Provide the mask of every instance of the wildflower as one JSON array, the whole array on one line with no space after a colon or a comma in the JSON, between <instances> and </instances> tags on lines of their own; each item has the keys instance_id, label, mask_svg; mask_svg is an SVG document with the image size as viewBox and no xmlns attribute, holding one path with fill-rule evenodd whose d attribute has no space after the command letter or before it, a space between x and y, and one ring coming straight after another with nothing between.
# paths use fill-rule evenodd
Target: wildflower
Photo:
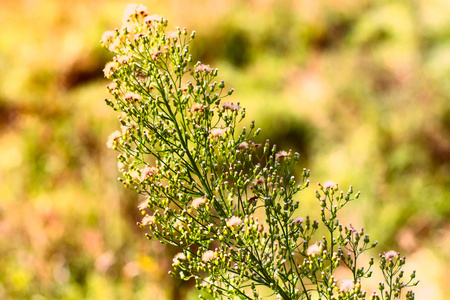
<instances>
[{"instance_id":1,"label":"wildflower","mask_svg":"<svg viewBox=\"0 0 450 300\"><path fill-rule=\"evenodd\" d=\"M258 186L258 185L262 185L264 183L264 179L260 177L261 178L259 178L253 182L253 185Z\"/></svg>"},{"instance_id":2,"label":"wildflower","mask_svg":"<svg viewBox=\"0 0 450 300\"><path fill-rule=\"evenodd\" d=\"M388 260L394 259L397 258L398 254L396 251L392 250L389 251L384 254L385 259Z\"/></svg>"},{"instance_id":3,"label":"wildflower","mask_svg":"<svg viewBox=\"0 0 450 300\"><path fill-rule=\"evenodd\" d=\"M108 62L105 66L103 70L104 74L106 78L111 79L115 72L117 68L117 64L114 62Z\"/></svg>"},{"instance_id":4,"label":"wildflower","mask_svg":"<svg viewBox=\"0 0 450 300\"><path fill-rule=\"evenodd\" d=\"M129 4L126 8L124 12L123 22L124 24L128 23L133 20L131 19L134 17L140 16L144 17L148 16L148 12L146 7L140 4L139 5L135 4Z\"/></svg>"},{"instance_id":5,"label":"wildflower","mask_svg":"<svg viewBox=\"0 0 450 300\"><path fill-rule=\"evenodd\" d=\"M165 33L166 40L167 39L174 39L178 38L178 33L174 31L172 31Z\"/></svg>"},{"instance_id":6,"label":"wildflower","mask_svg":"<svg viewBox=\"0 0 450 300\"><path fill-rule=\"evenodd\" d=\"M292 222L296 224L303 223L304 221L305 220L301 217L295 217L297 218L293 218L292 221Z\"/></svg>"},{"instance_id":7,"label":"wildflower","mask_svg":"<svg viewBox=\"0 0 450 300\"><path fill-rule=\"evenodd\" d=\"M131 18L128 22L124 23L120 31L121 32L120 37L123 43L126 40L130 40L133 32L135 32L135 24L131 23ZM128 49L123 49L128 52L130 50Z\"/></svg>"},{"instance_id":8,"label":"wildflower","mask_svg":"<svg viewBox=\"0 0 450 300\"><path fill-rule=\"evenodd\" d=\"M235 111L239 110L240 107L239 106L232 103L223 103L222 106L225 109L232 110L230 111Z\"/></svg>"},{"instance_id":9,"label":"wildflower","mask_svg":"<svg viewBox=\"0 0 450 300\"><path fill-rule=\"evenodd\" d=\"M198 103L194 103L190 109L193 112L200 112L198 111L202 112L204 108L203 107L202 105Z\"/></svg>"},{"instance_id":10,"label":"wildflower","mask_svg":"<svg viewBox=\"0 0 450 300\"><path fill-rule=\"evenodd\" d=\"M289 153L285 151L282 150L275 154L275 158L277 159L289 157Z\"/></svg>"},{"instance_id":11,"label":"wildflower","mask_svg":"<svg viewBox=\"0 0 450 300\"><path fill-rule=\"evenodd\" d=\"M181 264L180 260L186 260L186 256L182 253L181 252L177 254L176 254L173 259L173 266L179 266Z\"/></svg>"},{"instance_id":12,"label":"wildflower","mask_svg":"<svg viewBox=\"0 0 450 300\"><path fill-rule=\"evenodd\" d=\"M161 16L154 14L155 15L148 16L144 18L144 23L148 24L149 26L152 22L156 21L160 21L162 18Z\"/></svg>"},{"instance_id":13,"label":"wildflower","mask_svg":"<svg viewBox=\"0 0 450 300\"><path fill-rule=\"evenodd\" d=\"M131 92L126 92L124 96L124 98L126 101L130 101L134 100L136 102L141 100L141 96L138 94Z\"/></svg>"},{"instance_id":14,"label":"wildflower","mask_svg":"<svg viewBox=\"0 0 450 300\"><path fill-rule=\"evenodd\" d=\"M180 220L176 220L173 225L174 228L179 230L182 229L183 225L183 224Z\"/></svg>"},{"instance_id":15,"label":"wildflower","mask_svg":"<svg viewBox=\"0 0 450 300\"><path fill-rule=\"evenodd\" d=\"M215 257L215 252L210 250L208 250L203 253L201 258L203 262L207 262L213 260Z\"/></svg>"},{"instance_id":16,"label":"wildflower","mask_svg":"<svg viewBox=\"0 0 450 300\"><path fill-rule=\"evenodd\" d=\"M157 171L157 169L153 167L145 166L141 171L140 181L143 182L149 179L154 177L156 175Z\"/></svg>"},{"instance_id":17,"label":"wildflower","mask_svg":"<svg viewBox=\"0 0 450 300\"><path fill-rule=\"evenodd\" d=\"M233 216L228 220L227 220L226 224L228 225L226 226L232 227L237 226L241 224L242 224L242 220L238 217L237 216Z\"/></svg>"},{"instance_id":18,"label":"wildflower","mask_svg":"<svg viewBox=\"0 0 450 300\"><path fill-rule=\"evenodd\" d=\"M118 138L120 138L122 135L123 134L119 131L114 131L114 132L110 134L106 143L107 147L113 149Z\"/></svg>"},{"instance_id":19,"label":"wildflower","mask_svg":"<svg viewBox=\"0 0 450 300\"><path fill-rule=\"evenodd\" d=\"M184 85L180 87L180 90L183 91L181 92L185 94L188 90L188 86Z\"/></svg>"},{"instance_id":20,"label":"wildflower","mask_svg":"<svg viewBox=\"0 0 450 300\"><path fill-rule=\"evenodd\" d=\"M144 226L149 226L155 223L155 216L145 215L141 222L141 224Z\"/></svg>"},{"instance_id":21,"label":"wildflower","mask_svg":"<svg viewBox=\"0 0 450 300\"><path fill-rule=\"evenodd\" d=\"M136 11L139 15L146 16L148 15L147 7L146 7L141 4L139 4L136 9Z\"/></svg>"},{"instance_id":22,"label":"wildflower","mask_svg":"<svg viewBox=\"0 0 450 300\"><path fill-rule=\"evenodd\" d=\"M142 33L136 33L134 36L134 41L137 41L145 37L146 37L146 35Z\"/></svg>"},{"instance_id":23,"label":"wildflower","mask_svg":"<svg viewBox=\"0 0 450 300\"><path fill-rule=\"evenodd\" d=\"M115 61L119 63L120 64L124 64L128 63L131 59L130 57L126 55L122 55L122 56L116 58Z\"/></svg>"},{"instance_id":24,"label":"wildflower","mask_svg":"<svg viewBox=\"0 0 450 300\"><path fill-rule=\"evenodd\" d=\"M307 250L307 255L310 256L314 256L320 253L321 252L321 248L318 244L314 244L310 246L309 246Z\"/></svg>"},{"instance_id":25,"label":"wildflower","mask_svg":"<svg viewBox=\"0 0 450 300\"><path fill-rule=\"evenodd\" d=\"M250 142L250 146L251 150L253 150L258 148L262 145L261 144L257 144L252 142L251 140Z\"/></svg>"},{"instance_id":26,"label":"wildflower","mask_svg":"<svg viewBox=\"0 0 450 300\"><path fill-rule=\"evenodd\" d=\"M227 130L219 128L215 128L210 131L210 134L214 137L220 137L225 136L223 135L227 132L225 131Z\"/></svg>"},{"instance_id":27,"label":"wildflower","mask_svg":"<svg viewBox=\"0 0 450 300\"><path fill-rule=\"evenodd\" d=\"M131 126L129 126L121 125L122 135L126 136L127 135L130 133Z\"/></svg>"},{"instance_id":28,"label":"wildflower","mask_svg":"<svg viewBox=\"0 0 450 300\"><path fill-rule=\"evenodd\" d=\"M117 83L114 81L107 85L107 87L108 91L112 94L114 94L118 92L119 90Z\"/></svg>"},{"instance_id":29,"label":"wildflower","mask_svg":"<svg viewBox=\"0 0 450 300\"><path fill-rule=\"evenodd\" d=\"M129 174L134 182L135 181L139 178L139 173L135 170L133 170L129 172Z\"/></svg>"},{"instance_id":30,"label":"wildflower","mask_svg":"<svg viewBox=\"0 0 450 300\"><path fill-rule=\"evenodd\" d=\"M246 149L250 148L249 147L249 144L246 142L242 142L238 147L239 150Z\"/></svg>"},{"instance_id":31,"label":"wildflower","mask_svg":"<svg viewBox=\"0 0 450 300\"><path fill-rule=\"evenodd\" d=\"M107 46L110 43L115 40L116 35L115 31L108 31L104 32L101 39L101 43L103 46Z\"/></svg>"},{"instance_id":32,"label":"wildflower","mask_svg":"<svg viewBox=\"0 0 450 300\"><path fill-rule=\"evenodd\" d=\"M145 83L148 79L148 75L147 77L146 75L139 72L135 72L137 73L134 73L134 77L141 83ZM151 86L148 88L151 90L154 88Z\"/></svg>"},{"instance_id":33,"label":"wildflower","mask_svg":"<svg viewBox=\"0 0 450 300\"><path fill-rule=\"evenodd\" d=\"M336 183L332 181L326 181L325 183L324 181L323 187L325 190L329 189L333 189Z\"/></svg>"},{"instance_id":34,"label":"wildflower","mask_svg":"<svg viewBox=\"0 0 450 300\"><path fill-rule=\"evenodd\" d=\"M125 164L120 161L118 161L117 166L119 171L123 172L125 167Z\"/></svg>"},{"instance_id":35,"label":"wildflower","mask_svg":"<svg viewBox=\"0 0 450 300\"><path fill-rule=\"evenodd\" d=\"M186 257L183 253L179 252L181 253L177 253L174 258L175 259L187 260L186 259Z\"/></svg>"},{"instance_id":36,"label":"wildflower","mask_svg":"<svg viewBox=\"0 0 450 300\"><path fill-rule=\"evenodd\" d=\"M208 65L201 64L197 66L195 70L197 72L209 72L207 73L211 72L212 68L211 70L211 67Z\"/></svg>"},{"instance_id":37,"label":"wildflower","mask_svg":"<svg viewBox=\"0 0 450 300\"><path fill-rule=\"evenodd\" d=\"M331 181L325 181L323 185L324 189L331 189L335 186L335 182Z\"/></svg>"},{"instance_id":38,"label":"wildflower","mask_svg":"<svg viewBox=\"0 0 450 300\"><path fill-rule=\"evenodd\" d=\"M142 202L138 205L138 209L141 211L144 211L148 206L149 202L148 201L144 201Z\"/></svg>"},{"instance_id":39,"label":"wildflower","mask_svg":"<svg viewBox=\"0 0 450 300\"><path fill-rule=\"evenodd\" d=\"M153 60L156 60L158 56L162 54L163 52L159 50L155 49L154 48L150 54Z\"/></svg>"},{"instance_id":40,"label":"wildflower","mask_svg":"<svg viewBox=\"0 0 450 300\"><path fill-rule=\"evenodd\" d=\"M353 280L342 280L340 286L340 291L342 292L346 292L352 290L354 288L354 284Z\"/></svg>"},{"instance_id":41,"label":"wildflower","mask_svg":"<svg viewBox=\"0 0 450 300\"><path fill-rule=\"evenodd\" d=\"M197 198L192 201L192 206L196 209L198 209L200 206L205 204L206 203L206 199L203 197L199 197L201 198Z\"/></svg>"}]
</instances>

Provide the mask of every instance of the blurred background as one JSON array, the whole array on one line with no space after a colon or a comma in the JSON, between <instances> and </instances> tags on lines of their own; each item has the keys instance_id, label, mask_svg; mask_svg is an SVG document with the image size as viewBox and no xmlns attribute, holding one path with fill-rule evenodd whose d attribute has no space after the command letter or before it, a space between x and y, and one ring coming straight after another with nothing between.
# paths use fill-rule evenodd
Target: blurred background
<instances>
[{"instance_id":1,"label":"blurred background","mask_svg":"<svg viewBox=\"0 0 450 300\"><path fill-rule=\"evenodd\" d=\"M248 119L255 119L262 130L261 139L269 138L281 148L300 152L303 159L300 165L312 169L311 182L337 181L344 190L351 184L364 195L348 207L346 218L357 227L363 226L372 238L380 241L379 252L395 249L407 255L408 269L416 269L422 283L415 289L418 299L449 299L450 273L450 14L449 0L195 0L141 1L151 12L169 18L169 27L180 26L198 32L192 48L194 59L220 69L219 77L236 90L233 101L246 107ZM117 116L102 101L107 95L102 70L111 55L98 44L102 33L121 26L122 13L128 2L116 0L0 0L0 299L195 299L198 292L167 275L175 250L147 240L136 224L140 217L136 207L140 199L117 183L116 153L104 146L108 135L118 128ZM314 200L314 185L300 195L307 215Z\"/></svg>"}]
</instances>

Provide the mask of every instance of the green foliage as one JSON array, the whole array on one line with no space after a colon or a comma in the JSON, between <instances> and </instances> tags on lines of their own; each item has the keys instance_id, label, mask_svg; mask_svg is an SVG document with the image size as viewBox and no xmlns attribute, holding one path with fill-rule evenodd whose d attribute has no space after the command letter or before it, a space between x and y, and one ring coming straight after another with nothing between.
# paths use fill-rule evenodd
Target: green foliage
<instances>
[{"instance_id":1,"label":"green foliage","mask_svg":"<svg viewBox=\"0 0 450 300\"><path fill-rule=\"evenodd\" d=\"M129 5L125 13L123 28L104 33L101 44L115 54L113 61L106 64L104 71L106 77L114 81L107 87L113 99L105 102L120 114L119 119L123 130L111 133L107 146L119 151L119 169L122 173L120 180L125 186L146 197L139 208L144 216L139 225L150 230L148 237L177 247L180 251L173 259L173 275L185 280L194 278L197 288L217 298L262 299L263 295L286 299L365 299L364 279L372 276L373 257L366 267L360 258L362 253L376 246L365 232L340 223L338 213L347 203L359 197L359 192L354 196L352 187L344 194L333 181L320 184L316 195L320 212L320 221L312 220L302 208L296 194L309 186L310 170L304 169L297 184L294 171L300 154L277 149L267 141L263 146L252 141L260 132L252 121L248 129L237 125L244 119L246 112L239 104L223 101L233 93L233 89L226 91L224 81L215 81L219 70L198 62L193 64L189 49L195 35L179 28L167 32L168 20L156 15L150 16L143 5ZM404 280L402 268L406 259L398 253L390 251L380 257L380 266L385 281L379 285L380 295L373 292L369 299L399 299L404 288L417 285L414 272L408 280ZM338 278L335 274L338 268L348 269L352 275L348 278ZM415 294L408 290L406 297L413 300ZM296 216L299 212L305 214L304 218Z\"/></svg>"}]
</instances>

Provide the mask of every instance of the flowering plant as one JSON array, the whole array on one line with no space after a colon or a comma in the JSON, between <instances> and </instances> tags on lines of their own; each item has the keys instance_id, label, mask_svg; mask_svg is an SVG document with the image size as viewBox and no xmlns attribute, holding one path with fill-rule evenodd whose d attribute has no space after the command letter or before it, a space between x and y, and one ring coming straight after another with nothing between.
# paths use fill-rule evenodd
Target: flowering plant
<instances>
[{"instance_id":1,"label":"flowering plant","mask_svg":"<svg viewBox=\"0 0 450 300\"><path fill-rule=\"evenodd\" d=\"M364 266L360 258L362 253L376 246L365 232L339 223L338 213L346 204L360 196L350 187L346 193L339 191L338 184L330 182L319 184L315 193L320 209L320 221L312 220L307 215L299 218L300 202L293 197L309 186L310 171L304 169L297 183L294 175L300 154L290 151L280 151L267 140L263 146L251 140L261 132L252 121L249 127L238 128L246 113L245 108L226 100L234 91L225 89L225 81L217 81L218 70L200 62L193 64L188 48L195 35L179 27L167 32L168 21L162 17L149 14L143 5L131 5L126 8L122 29L104 33L101 44L115 54L114 59L105 66L104 75L113 82L106 87L114 99L105 102L121 114L119 118L122 128L110 135L107 146L119 151L118 166L123 175L120 180L125 186L145 196L146 201L138 206L144 217L139 225L150 230L148 238L179 247L180 252L173 258L173 275L185 280L194 279L198 289L205 291L217 299L260 299L271 296L281 299L366 299L362 280L372 275L373 258ZM401 269L406 259L396 252L390 251L380 256L380 267L385 281L379 284L379 292L373 292L369 299L399 299L404 288L416 285L414 272L406 280ZM348 269L348 278L337 278L337 269ZM414 292L408 291L405 298L414 300Z\"/></svg>"}]
</instances>

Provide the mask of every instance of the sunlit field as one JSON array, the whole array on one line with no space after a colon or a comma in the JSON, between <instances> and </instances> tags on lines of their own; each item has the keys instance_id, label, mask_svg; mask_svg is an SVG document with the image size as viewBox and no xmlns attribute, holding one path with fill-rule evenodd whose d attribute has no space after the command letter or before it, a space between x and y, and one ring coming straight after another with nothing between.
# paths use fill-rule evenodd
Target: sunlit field
<instances>
[{"instance_id":1,"label":"sunlit field","mask_svg":"<svg viewBox=\"0 0 450 300\"><path fill-rule=\"evenodd\" d=\"M407 269L416 271L421 283L415 289L417 299L449 299L450 273L450 51L450 2L446 0L359 0L226 0L142 1L150 12L169 18L169 27L180 26L197 32L192 48L194 60L219 68L219 76L235 89L234 100L247 108L247 120L254 120L261 129L260 142L268 138L282 148L300 152L300 166L311 169L311 182L337 181L344 190L350 185L362 192L361 198L349 206L345 218L357 227L363 227L379 245L373 254L394 249L407 256ZM177 250L148 239L136 224L141 219L138 196L118 183L116 153L105 146L108 135L119 127L116 114L105 105L107 79L103 78L103 67L112 57L99 43L103 32L120 26L126 1L0 0L0 299L196 299L199 294L191 282L183 282L167 275ZM301 192L305 215L315 205L313 183L308 192Z\"/></svg>"}]
</instances>

